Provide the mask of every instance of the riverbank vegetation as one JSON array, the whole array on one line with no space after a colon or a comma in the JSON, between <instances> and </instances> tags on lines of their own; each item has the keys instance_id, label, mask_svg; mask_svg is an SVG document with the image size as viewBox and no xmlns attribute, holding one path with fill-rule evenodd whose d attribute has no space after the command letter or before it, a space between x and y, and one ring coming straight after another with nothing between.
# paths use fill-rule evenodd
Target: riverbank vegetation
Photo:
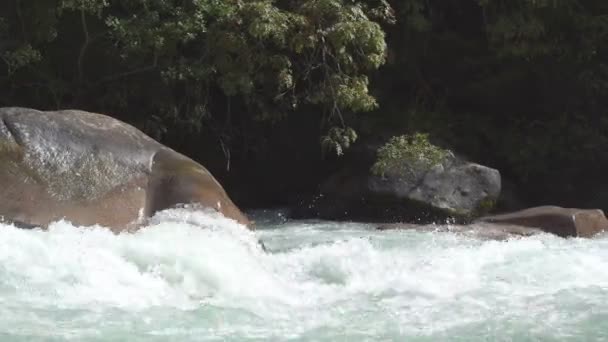
<instances>
[{"instance_id":1,"label":"riverbank vegetation","mask_svg":"<svg viewBox=\"0 0 608 342\"><path fill-rule=\"evenodd\" d=\"M602 189L604 171L608 166L608 118L606 114L608 83L608 3L600 0L400 0L227 0L11 0L0 3L0 105L42 109L75 108L106 113L135 125L152 136L204 163L220 178L238 201L246 205L281 205L294 201L299 195L314 192L317 184L353 150L351 145L368 141L385 143L394 135L425 133L438 145L500 170L506 182L528 204L546 203L607 208L608 198Z\"/></svg>"}]
</instances>

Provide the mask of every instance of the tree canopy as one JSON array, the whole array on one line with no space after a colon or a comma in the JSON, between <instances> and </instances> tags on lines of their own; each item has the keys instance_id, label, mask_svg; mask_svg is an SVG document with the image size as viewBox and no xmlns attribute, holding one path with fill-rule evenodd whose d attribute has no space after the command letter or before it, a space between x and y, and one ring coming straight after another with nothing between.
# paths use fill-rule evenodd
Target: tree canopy
<instances>
[{"instance_id":1,"label":"tree canopy","mask_svg":"<svg viewBox=\"0 0 608 342\"><path fill-rule=\"evenodd\" d=\"M1 55L5 65L2 86L9 91L2 102L11 103L23 96L35 106L48 107L83 106L116 113L145 112L144 120L155 120L159 127L167 127L167 121L184 122L191 128L199 127L206 118L222 117L226 127L231 127L229 107L218 111L217 106L237 106L259 120L278 120L304 104L314 105L324 112L323 123L330 127L337 126L327 138L338 152L350 135L344 112L370 111L378 105L368 89L368 74L384 63L386 46L385 35L379 23L392 20L390 8L385 1L352 1L330 0L291 1L193 0L176 1L158 0L61 0L49 1L19 0L3 3ZM336 132L347 132L336 137Z\"/></svg>"}]
</instances>

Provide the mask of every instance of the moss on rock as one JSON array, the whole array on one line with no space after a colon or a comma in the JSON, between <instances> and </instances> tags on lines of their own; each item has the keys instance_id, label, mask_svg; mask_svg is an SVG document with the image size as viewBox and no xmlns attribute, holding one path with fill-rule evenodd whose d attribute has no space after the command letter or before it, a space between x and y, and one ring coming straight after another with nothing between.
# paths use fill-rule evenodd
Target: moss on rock
<instances>
[{"instance_id":1,"label":"moss on rock","mask_svg":"<svg viewBox=\"0 0 608 342\"><path fill-rule=\"evenodd\" d=\"M427 134L417 133L410 135L406 135L396 136L392 138L383 146L378 149L378 154L377 159L371 168L372 175L383 177L387 174L397 174L405 172L412 174L421 171L425 171L444 162L451 153L450 151L437 146L431 143Z\"/></svg>"}]
</instances>

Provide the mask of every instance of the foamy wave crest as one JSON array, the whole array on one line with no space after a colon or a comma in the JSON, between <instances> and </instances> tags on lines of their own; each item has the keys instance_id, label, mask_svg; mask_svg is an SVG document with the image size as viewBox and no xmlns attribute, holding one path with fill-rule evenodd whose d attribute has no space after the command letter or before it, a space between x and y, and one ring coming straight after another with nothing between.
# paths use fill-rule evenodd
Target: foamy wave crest
<instances>
[{"instance_id":1,"label":"foamy wave crest","mask_svg":"<svg viewBox=\"0 0 608 342\"><path fill-rule=\"evenodd\" d=\"M242 282L247 273L264 274L260 260L263 253L254 234L235 222L216 213L181 208L161 212L152 218L147 226L134 233L125 233L117 235L102 227L76 227L65 221L53 223L47 231L18 229L12 226L2 225L0 236L0 275L2 291L14 292L12 299L24 304L51 305L82 307L91 304L134 309L142 309L152 306L190 307L221 292L226 294L253 295L263 290Z\"/></svg>"}]
</instances>

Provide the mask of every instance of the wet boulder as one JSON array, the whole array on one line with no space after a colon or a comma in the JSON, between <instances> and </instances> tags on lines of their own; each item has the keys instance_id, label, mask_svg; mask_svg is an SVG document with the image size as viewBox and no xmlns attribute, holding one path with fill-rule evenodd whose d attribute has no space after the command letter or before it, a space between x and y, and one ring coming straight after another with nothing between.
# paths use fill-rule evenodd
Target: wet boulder
<instances>
[{"instance_id":1,"label":"wet boulder","mask_svg":"<svg viewBox=\"0 0 608 342\"><path fill-rule=\"evenodd\" d=\"M189 158L160 144L132 126L104 115L74 110L46 112L23 108L0 108L0 213L1 221L17 223L26 227L38 226L43 227L54 221L65 219L77 225L103 225L119 231L136 227L157 211L185 204L192 204L213 209L245 225L249 224L247 217L236 207L224 190L207 169Z\"/></svg>"},{"instance_id":2,"label":"wet boulder","mask_svg":"<svg viewBox=\"0 0 608 342\"><path fill-rule=\"evenodd\" d=\"M501 188L501 178L498 170L450 156L445 161L422 172L413 172L389 173L383 177L373 176L368 179L368 187L371 192L379 196L405 202L416 203L420 206L427 207L429 212L442 213L445 217L468 218L483 213L492 208L498 198Z\"/></svg>"},{"instance_id":3,"label":"wet boulder","mask_svg":"<svg viewBox=\"0 0 608 342\"><path fill-rule=\"evenodd\" d=\"M295 211L300 216L317 216L328 219L351 219L388 222L411 222L424 223L440 221L451 218L464 222L480 216L492 209L499 196L501 188L501 177L497 170L450 155L443 162L426 169L404 169L399 172L388 172L382 176L375 175L369 170L375 158L352 158L340 169L328 178L321 186L319 195L301 208Z\"/></svg>"},{"instance_id":4,"label":"wet boulder","mask_svg":"<svg viewBox=\"0 0 608 342\"><path fill-rule=\"evenodd\" d=\"M602 210L596 209L587 209L565 208L554 206L541 206L505 214L482 217L475 222L480 222L505 225L514 225L534 228L563 237L591 237L608 229L608 221Z\"/></svg>"}]
</instances>

